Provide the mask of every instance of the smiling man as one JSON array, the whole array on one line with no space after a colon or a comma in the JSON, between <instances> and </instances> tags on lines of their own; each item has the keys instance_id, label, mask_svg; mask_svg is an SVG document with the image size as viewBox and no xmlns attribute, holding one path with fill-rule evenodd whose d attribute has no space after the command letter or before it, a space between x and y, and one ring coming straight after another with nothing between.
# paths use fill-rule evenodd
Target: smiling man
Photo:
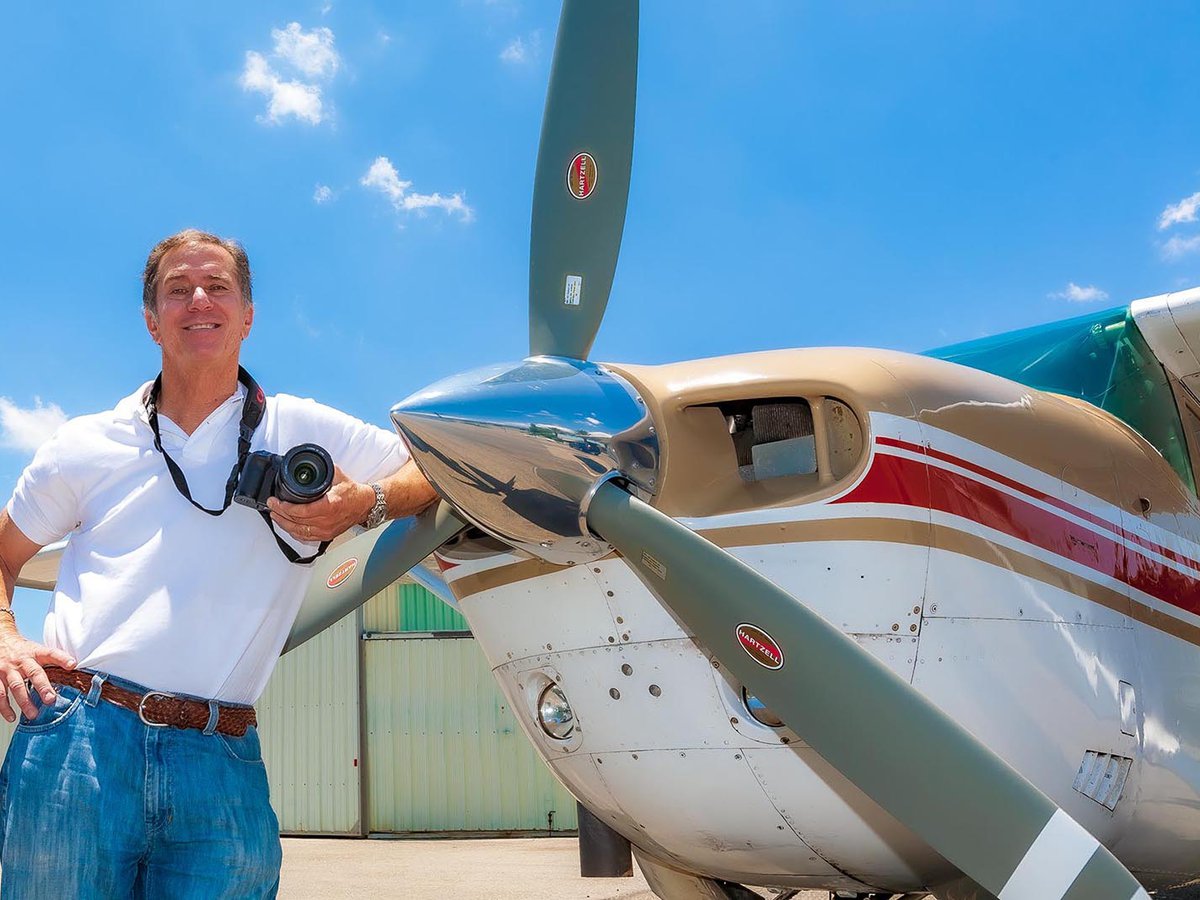
<instances>
[{"instance_id":1,"label":"smiling man","mask_svg":"<svg viewBox=\"0 0 1200 900\"><path fill-rule=\"evenodd\" d=\"M162 373L107 412L69 420L36 454L0 518L0 677L22 715L0 774L0 860L3 897L91 897L256 898L276 895L280 858L277 821L270 807L252 703L260 696L295 618L310 573L305 563L325 542L353 526L416 513L435 497L396 436L314 402L285 395L266 397L238 360L254 319L250 267L240 244L189 229L159 242L145 265L143 301L146 326L162 353ZM270 499L270 517L231 501L241 468L251 450L281 454L304 441L323 445L338 466L337 481L323 498L301 506ZM70 535L40 644L19 635L9 609L16 575L39 547ZM11 722L15 715L0 688L0 713Z\"/></svg>"}]
</instances>

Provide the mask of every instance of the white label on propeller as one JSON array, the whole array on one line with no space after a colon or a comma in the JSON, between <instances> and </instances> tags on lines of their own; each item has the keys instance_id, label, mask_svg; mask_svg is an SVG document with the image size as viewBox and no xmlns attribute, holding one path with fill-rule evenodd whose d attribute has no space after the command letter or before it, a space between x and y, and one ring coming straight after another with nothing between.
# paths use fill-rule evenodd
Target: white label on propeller
<instances>
[{"instance_id":1,"label":"white label on propeller","mask_svg":"<svg viewBox=\"0 0 1200 900\"><path fill-rule=\"evenodd\" d=\"M575 306L579 306L581 297L582 287L582 276L576 275L567 275L566 278L564 298L564 305Z\"/></svg>"},{"instance_id":2,"label":"white label on propeller","mask_svg":"<svg viewBox=\"0 0 1200 900\"><path fill-rule=\"evenodd\" d=\"M642 551L641 558L642 564L654 574L660 578L665 580L667 572L666 566L646 551Z\"/></svg>"}]
</instances>

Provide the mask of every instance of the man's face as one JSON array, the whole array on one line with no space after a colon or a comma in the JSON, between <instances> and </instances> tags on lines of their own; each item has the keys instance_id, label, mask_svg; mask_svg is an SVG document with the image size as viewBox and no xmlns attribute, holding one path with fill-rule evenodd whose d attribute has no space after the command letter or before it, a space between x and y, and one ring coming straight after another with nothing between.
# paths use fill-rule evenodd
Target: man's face
<instances>
[{"instance_id":1,"label":"man's face","mask_svg":"<svg viewBox=\"0 0 1200 900\"><path fill-rule=\"evenodd\" d=\"M146 312L146 324L153 339L161 346L164 360L183 366L227 361L235 366L242 340L249 334L253 318L253 307L244 304L232 256L223 248L209 244L190 244L172 249L161 259L156 294L156 315Z\"/></svg>"}]
</instances>

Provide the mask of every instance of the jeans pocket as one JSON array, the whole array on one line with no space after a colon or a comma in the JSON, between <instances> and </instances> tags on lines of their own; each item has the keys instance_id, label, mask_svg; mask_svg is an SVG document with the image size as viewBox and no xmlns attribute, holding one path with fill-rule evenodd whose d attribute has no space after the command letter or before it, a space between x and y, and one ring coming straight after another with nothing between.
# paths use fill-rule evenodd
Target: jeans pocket
<instances>
[{"instance_id":1,"label":"jeans pocket","mask_svg":"<svg viewBox=\"0 0 1200 900\"><path fill-rule=\"evenodd\" d=\"M221 743L230 757L241 762L262 764L261 746L256 728L252 726L247 729L245 736L239 737L217 733L213 734Z\"/></svg>"},{"instance_id":2,"label":"jeans pocket","mask_svg":"<svg viewBox=\"0 0 1200 900\"><path fill-rule=\"evenodd\" d=\"M57 686L55 701L51 704L43 704L36 692L31 692L32 701L40 707L35 717L31 720L22 715L16 727L18 731L29 733L40 733L48 731L60 725L76 712L83 701L83 694L73 687Z\"/></svg>"}]
</instances>

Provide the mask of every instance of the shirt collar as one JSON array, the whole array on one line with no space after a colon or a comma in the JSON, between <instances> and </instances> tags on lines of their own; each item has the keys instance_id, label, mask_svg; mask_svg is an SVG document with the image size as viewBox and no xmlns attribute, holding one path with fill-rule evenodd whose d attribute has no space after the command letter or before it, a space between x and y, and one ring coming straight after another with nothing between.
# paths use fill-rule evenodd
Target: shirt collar
<instances>
[{"instance_id":1,"label":"shirt collar","mask_svg":"<svg viewBox=\"0 0 1200 900\"><path fill-rule=\"evenodd\" d=\"M149 416L145 404L154 381L147 381L133 393L119 401L115 409L118 419L129 421L139 421L149 426ZM232 404L240 404L246 396L246 387L239 381L233 394L218 406L218 410Z\"/></svg>"}]
</instances>

